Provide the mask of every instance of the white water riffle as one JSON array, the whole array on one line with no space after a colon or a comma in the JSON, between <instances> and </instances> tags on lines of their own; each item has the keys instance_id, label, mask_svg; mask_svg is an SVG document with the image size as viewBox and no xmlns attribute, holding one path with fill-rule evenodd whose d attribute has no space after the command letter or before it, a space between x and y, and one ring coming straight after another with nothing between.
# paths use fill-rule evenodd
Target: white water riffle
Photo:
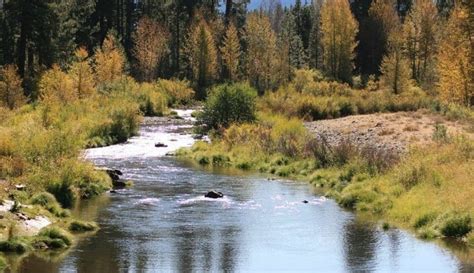
<instances>
[{"instance_id":1,"label":"white water riffle","mask_svg":"<svg viewBox=\"0 0 474 273\"><path fill-rule=\"evenodd\" d=\"M153 125L154 119L159 120L164 118L150 118L146 117L141 129L139 135L131 138L125 143L121 144L104 147L88 149L84 152L85 157L91 160L101 158L121 158L140 157L142 158L163 156L180 148L185 147L189 147L193 145L195 141L190 133L180 133L180 129L192 128L192 124L195 120L190 114L194 111L189 109L185 110L176 109L177 115L184 119L188 123L182 124L178 122L175 124L165 124L162 126ZM166 147L156 148L155 143L162 143L168 146Z\"/></svg>"}]
</instances>

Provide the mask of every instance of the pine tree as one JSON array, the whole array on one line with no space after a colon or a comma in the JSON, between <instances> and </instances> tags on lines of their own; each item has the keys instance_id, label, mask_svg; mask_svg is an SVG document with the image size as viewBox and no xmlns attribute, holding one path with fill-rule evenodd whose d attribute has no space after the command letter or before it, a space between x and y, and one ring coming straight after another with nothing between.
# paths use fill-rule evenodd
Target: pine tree
<instances>
[{"instance_id":1,"label":"pine tree","mask_svg":"<svg viewBox=\"0 0 474 273\"><path fill-rule=\"evenodd\" d=\"M364 43L366 52L363 56L358 56L358 58L364 58L358 62L365 64L365 67L361 68L363 73L375 74L379 74L380 65L384 56L387 55L388 49L388 37L393 30L400 25L400 20L395 9L395 0L378 0L373 2L368 11L368 20L366 24L367 31L363 37L360 34L361 43Z\"/></svg>"},{"instance_id":2,"label":"pine tree","mask_svg":"<svg viewBox=\"0 0 474 273\"><path fill-rule=\"evenodd\" d=\"M106 37L102 45L102 47L97 50L95 56L95 66L96 80L98 83L105 84L110 83L121 78L124 72L125 58L122 50L117 40L113 34L109 33Z\"/></svg>"},{"instance_id":3,"label":"pine tree","mask_svg":"<svg viewBox=\"0 0 474 273\"><path fill-rule=\"evenodd\" d=\"M240 45L240 41L238 36L238 32L234 25L231 22L228 27L224 38L223 45L220 49L221 51L222 59L228 75L228 78L232 81L238 80L238 71L239 67L241 50Z\"/></svg>"},{"instance_id":4,"label":"pine tree","mask_svg":"<svg viewBox=\"0 0 474 273\"><path fill-rule=\"evenodd\" d=\"M437 67L439 75L438 88L440 99L447 103L455 103L468 106L472 106L474 102L474 80L468 71L473 71L474 64L470 61L474 52L471 44L469 28L472 30L472 26L469 26L468 13L468 9L458 7L452 13L447 23L445 33L440 43L438 57L438 65Z\"/></svg>"},{"instance_id":5,"label":"pine tree","mask_svg":"<svg viewBox=\"0 0 474 273\"><path fill-rule=\"evenodd\" d=\"M138 62L138 66L144 80L149 81L155 77L157 68L160 62L167 52L168 50L168 40L169 34L166 29L155 21L148 17L144 17L139 20L136 31L133 36L135 45L133 51L133 53Z\"/></svg>"},{"instance_id":6,"label":"pine tree","mask_svg":"<svg viewBox=\"0 0 474 273\"><path fill-rule=\"evenodd\" d=\"M321 11L323 0L315 0L312 7L313 11L312 19L313 18L311 29L310 32L308 49L309 57L309 61L310 67L317 69L322 69L322 43L321 38L322 40L321 25Z\"/></svg>"},{"instance_id":7,"label":"pine tree","mask_svg":"<svg viewBox=\"0 0 474 273\"><path fill-rule=\"evenodd\" d=\"M93 72L91 67L88 61L88 54L87 50L83 47L76 50L75 55L76 60L72 64L69 70L69 75L72 80L74 89L76 93L79 98L85 98L90 96L95 93L95 81Z\"/></svg>"},{"instance_id":8,"label":"pine tree","mask_svg":"<svg viewBox=\"0 0 474 273\"><path fill-rule=\"evenodd\" d=\"M277 41L275 33L272 29L270 21L268 17L260 13L250 13L247 19L245 30L245 39L247 46L246 64L247 76L252 85L257 88L259 94L263 94L266 90L273 88L277 82L277 62L278 56L276 56L277 51L276 46Z\"/></svg>"},{"instance_id":9,"label":"pine tree","mask_svg":"<svg viewBox=\"0 0 474 273\"><path fill-rule=\"evenodd\" d=\"M330 1L325 1L322 7L321 14L321 26L323 37L322 42L324 50L324 55L323 55L325 71L332 78L346 82L351 82L352 71L353 67L352 61L354 58L354 50L357 44L355 39L358 29L357 22L351 12L348 1L344 0L334 0Z\"/></svg>"},{"instance_id":10,"label":"pine tree","mask_svg":"<svg viewBox=\"0 0 474 273\"><path fill-rule=\"evenodd\" d=\"M412 78L425 87L430 87L434 80L435 54L436 54L438 38L436 34L436 29L438 29L438 22L439 20L436 7L432 0L417 0L409 13L404 24L404 30L407 47L407 55L410 62L412 73Z\"/></svg>"},{"instance_id":11,"label":"pine tree","mask_svg":"<svg viewBox=\"0 0 474 273\"><path fill-rule=\"evenodd\" d=\"M409 89L410 85L410 67L407 59L405 58L403 50L403 39L400 28L397 30L392 32L389 38L389 49L388 54L383 59L381 66L381 71L382 75L381 80L381 84L387 88L392 92L396 94L399 94Z\"/></svg>"},{"instance_id":12,"label":"pine tree","mask_svg":"<svg viewBox=\"0 0 474 273\"><path fill-rule=\"evenodd\" d=\"M280 42L280 46L284 47L284 48L289 51L285 54L288 58L288 62L290 67L294 68L299 69L307 65L307 58L303 43L301 38L298 33L297 29L297 25L293 13L289 12L285 15L282 25L282 30L279 37ZM287 75L288 79L292 74L291 68Z\"/></svg>"},{"instance_id":13,"label":"pine tree","mask_svg":"<svg viewBox=\"0 0 474 273\"><path fill-rule=\"evenodd\" d=\"M85 47L88 51L92 52L93 47L97 46L97 41L94 34L98 31L97 25L93 23L91 19L95 11L96 5L95 0L66 0L64 1L59 1L55 4L53 6L55 12L58 16L59 21L58 32L58 36L55 41L60 49L58 53L58 62L64 65L68 63L71 58L74 58L74 53L78 45Z\"/></svg>"},{"instance_id":14,"label":"pine tree","mask_svg":"<svg viewBox=\"0 0 474 273\"><path fill-rule=\"evenodd\" d=\"M206 96L206 88L210 86L217 75L217 52L213 36L207 23L204 19L200 19L191 29L186 47L186 51L195 84L196 84L197 94L197 99L204 99Z\"/></svg>"},{"instance_id":15,"label":"pine tree","mask_svg":"<svg viewBox=\"0 0 474 273\"><path fill-rule=\"evenodd\" d=\"M17 69L14 65L7 65L0 70L0 106L3 106L12 109L18 108L26 103L26 98L22 87L22 83L21 79L18 74Z\"/></svg>"}]
</instances>

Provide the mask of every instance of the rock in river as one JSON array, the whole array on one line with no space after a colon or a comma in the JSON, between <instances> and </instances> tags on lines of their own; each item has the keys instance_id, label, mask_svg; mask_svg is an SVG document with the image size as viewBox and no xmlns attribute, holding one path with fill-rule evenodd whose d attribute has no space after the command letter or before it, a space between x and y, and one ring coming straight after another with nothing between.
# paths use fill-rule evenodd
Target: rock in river
<instances>
[{"instance_id":1,"label":"rock in river","mask_svg":"<svg viewBox=\"0 0 474 273\"><path fill-rule=\"evenodd\" d=\"M207 198L214 198L212 199L223 198L224 196L225 195L221 192L214 191L210 191L204 195Z\"/></svg>"},{"instance_id":2,"label":"rock in river","mask_svg":"<svg viewBox=\"0 0 474 273\"><path fill-rule=\"evenodd\" d=\"M158 143L155 144L155 147L160 148L168 147L166 144L158 142Z\"/></svg>"},{"instance_id":3,"label":"rock in river","mask_svg":"<svg viewBox=\"0 0 474 273\"><path fill-rule=\"evenodd\" d=\"M101 171L105 171L109 176L112 180L113 181L117 181L119 180L121 175L123 175L123 174L120 170L107 168L96 168L96 170Z\"/></svg>"}]
</instances>

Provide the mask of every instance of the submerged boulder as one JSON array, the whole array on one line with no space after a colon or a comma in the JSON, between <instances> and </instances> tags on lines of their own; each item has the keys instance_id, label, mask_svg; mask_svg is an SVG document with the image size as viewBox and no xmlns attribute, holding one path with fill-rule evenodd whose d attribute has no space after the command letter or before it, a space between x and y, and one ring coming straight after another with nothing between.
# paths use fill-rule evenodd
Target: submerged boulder
<instances>
[{"instance_id":1,"label":"submerged boulder","mask_svg":"<svg viewBox=\"0 0 474 273\"><path fill-rule=\"evenodd\" d=\"M218 198L223 198L224 196L225 195L221 192L214 191L210 191L204 195L204 197L209 198L217 199Z\"/></svg>"}]
</instances>

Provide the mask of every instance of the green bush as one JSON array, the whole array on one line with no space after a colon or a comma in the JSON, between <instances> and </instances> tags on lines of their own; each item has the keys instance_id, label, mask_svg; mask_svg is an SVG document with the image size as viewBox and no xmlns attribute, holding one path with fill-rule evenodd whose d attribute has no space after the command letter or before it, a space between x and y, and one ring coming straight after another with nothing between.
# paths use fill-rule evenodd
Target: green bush
<instances>
[{"instance_id":1,"label":"green bush","mask_svg":"<svg viewBox=\"0 0 474 273\"><path fill-rule=\"evenodd\" d=\"M256 109L255 100L257 92L247 84L239 83L230 85L226 84L217 86L212 90L204 107L203 111L198 118L198 123L204 126L207 130L214 129L227 128L233 123L241 123L254 121L256 117L255 114Z\"/></svg>"}]
</instances>

